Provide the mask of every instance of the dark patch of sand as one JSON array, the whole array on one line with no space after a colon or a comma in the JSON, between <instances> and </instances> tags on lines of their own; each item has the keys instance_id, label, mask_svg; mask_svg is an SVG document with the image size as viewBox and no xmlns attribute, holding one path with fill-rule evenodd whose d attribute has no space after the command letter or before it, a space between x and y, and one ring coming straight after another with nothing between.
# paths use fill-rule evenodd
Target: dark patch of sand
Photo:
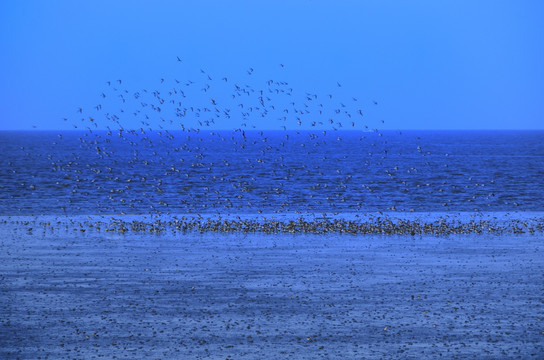
<instances>
[{"instance_id":1,"label":"dark patch of sand","mask_svg":"<svg viewBox=\"0 0 544 360\"><path fill-rule=\"evenodd\" d=\"M176 359L187 358L291 358L304 359L327 358L490 358L542 358L544 351L544 239L541 235L451 235L446 237L426 236L225 234L165 233L160 234L33 231L3 225L0 230L0 358L13 359L114 358Z\"/></svg>"}]
</instances>

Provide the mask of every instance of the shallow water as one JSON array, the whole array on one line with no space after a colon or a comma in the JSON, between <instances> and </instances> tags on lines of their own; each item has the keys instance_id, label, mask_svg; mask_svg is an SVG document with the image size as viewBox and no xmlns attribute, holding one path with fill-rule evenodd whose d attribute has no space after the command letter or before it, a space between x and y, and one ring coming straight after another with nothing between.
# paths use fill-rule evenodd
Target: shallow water
<instances>
[{"instance_id":1,"label":"shallow water","mask_svg":"<svg viewBox=\"0 0 544 360\"><path fill-rule=\"evenodd\" d=\"M544 352L543 315L544 277L543 239L541 235L512 235L400 236L296 235L163 233L159 235L86 231L35 229L30 233L26 227L3 224L0 228L0 314L0 357L29 359L46 358L62 359L103 357L176 359L181 358L365 358L369 359L400 358L540 358Z\"/></svg>"}]
</instances>

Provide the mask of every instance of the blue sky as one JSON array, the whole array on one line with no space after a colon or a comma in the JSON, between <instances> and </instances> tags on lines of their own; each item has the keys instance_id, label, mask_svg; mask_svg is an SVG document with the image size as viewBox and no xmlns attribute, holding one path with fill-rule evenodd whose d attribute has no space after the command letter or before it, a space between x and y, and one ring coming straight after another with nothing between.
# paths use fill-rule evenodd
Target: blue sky
<instances>
[{"instance_id":1,"label":"blue sky","mask_svg":"<svg viewBox=\"0 0 544 360\"><path fill-rule=\"evenodd\" d=\"M287 81L301 107L306 94L319 94L320 101L331 94L338 103L343 103L351 114L362 108L367 123L386 129L544 129L544 1L461 0L367 1L168 1L155 2L129 1L4 1L0 6L0 129L70 129L74 121L90 117L97 119L108 109L119 109L106 82L121 79L119 90L126 89L132 94L143 89L167 91L176 87L175 79L205 85L211 76L215 91L226 109L237 105L227 101L234 83L261 89L268 79ZM185 106L209 104L210 94L197 91L183 99ZM234 115L213 127L236 128L242 119ZM127 114L138 107L137 102L123 103ZM127 118L126 127L138 127L138 121ZM227 76L229 88L218 84ZM288 100L278 100L278 107L282 107ZM99 103L105 106L99 111L94 108ZM161 116L174 116L166 110ZM261 122L256 127L269 127Z\"/></svg>"}]
</instances>

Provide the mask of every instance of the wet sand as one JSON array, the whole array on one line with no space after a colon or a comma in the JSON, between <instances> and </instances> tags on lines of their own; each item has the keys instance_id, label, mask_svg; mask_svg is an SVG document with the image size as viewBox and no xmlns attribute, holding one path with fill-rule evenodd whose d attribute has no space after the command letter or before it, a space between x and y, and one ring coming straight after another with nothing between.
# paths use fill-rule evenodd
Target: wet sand
<instances>
[{"instance_id":1,"label":"wet sand","mask_svg":"<svg viewBox=\"0 0 544 360\"><path fill-rule=\"evenodd\" d=\"M502 358L544 358L544 236L540 234L478 234L439 236L270 234L172 233L108 233L93 231L54 231L2 224L0 230L0 359L60 359L125 358L132 359L233 358L277 359L354 358L363 359L402 358L414 359L429 358L493 359Z\"/></svg>"}]
</instances>

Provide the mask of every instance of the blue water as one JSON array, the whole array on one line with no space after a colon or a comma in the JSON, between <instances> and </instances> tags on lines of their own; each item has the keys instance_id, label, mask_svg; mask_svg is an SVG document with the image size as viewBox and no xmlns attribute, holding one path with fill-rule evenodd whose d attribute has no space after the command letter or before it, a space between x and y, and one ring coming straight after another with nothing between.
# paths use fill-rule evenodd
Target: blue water
<instances>
[{"instance_id":1,"label":"blue water","mask_svg":"<svg viewBox=\"0 0 544 360\"><path fill-rule=\"evenodd\" d=\"M349 213L382 211L417 212L468 212L544 211L544 131L392 131L372 132L350 131L264 131L168 131L154 132L134 131L0 132L0 215L163 214L192 214Z\"/></svg>"}]
</instances>

